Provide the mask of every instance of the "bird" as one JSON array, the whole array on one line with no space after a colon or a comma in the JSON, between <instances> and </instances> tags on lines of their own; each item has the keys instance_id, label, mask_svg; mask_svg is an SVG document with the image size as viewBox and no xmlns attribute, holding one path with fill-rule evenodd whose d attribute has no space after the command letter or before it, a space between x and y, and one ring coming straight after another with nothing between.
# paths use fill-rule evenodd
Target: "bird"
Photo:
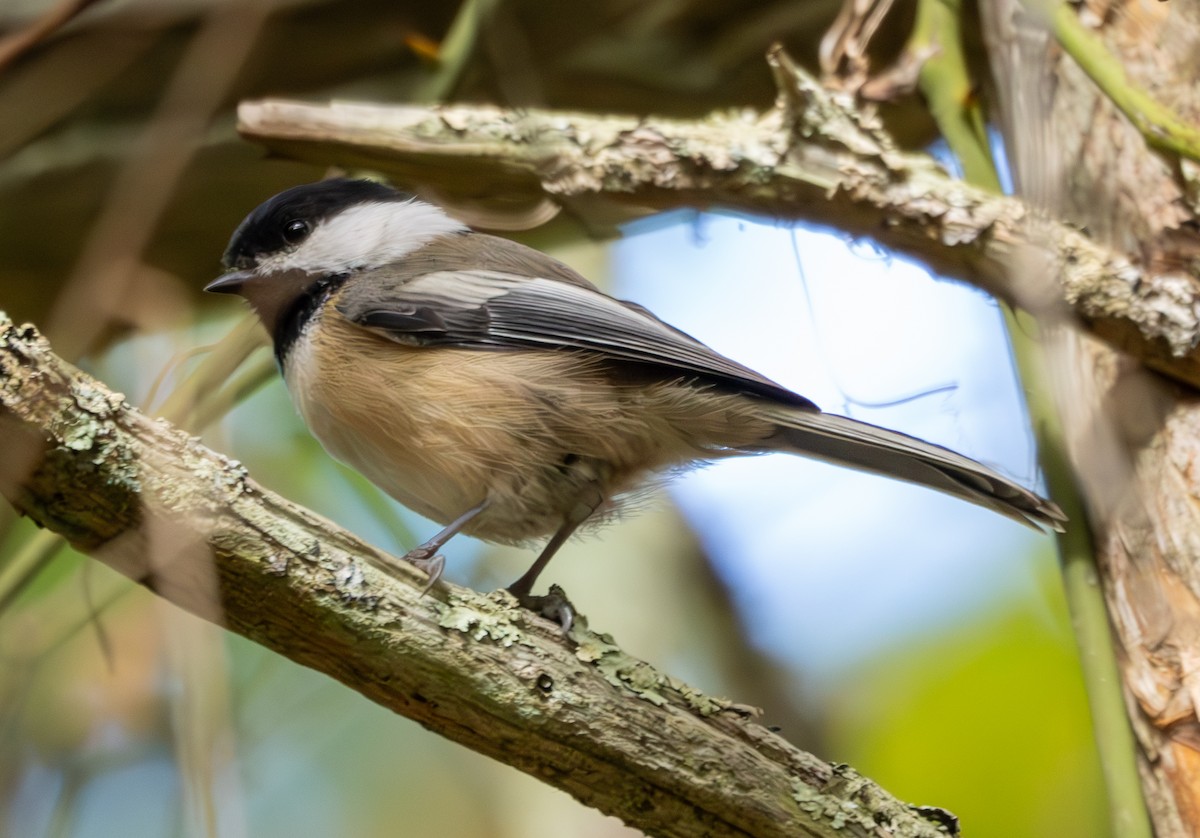
<instances>
[{"instance_id":1,"label":"bird","mask_svg":"<svg viewBox=\"0 0 1200 838\"><path fill-rule=\"evenodd\" d=\"M969 501L1036 529L1062 531L1066 518L1055 504L971 458L915 437L831 413L665 322L640 305L612 298L564 263L520 243L472 230L438 206L372 179L335 178L289 188L260 204L236 227L222 260L226 271L205 290L243 296L268 331L287 390L305 424L332 457L356 469L391 497L444 528L403 557L427 571L431 586L443 572L442 546L460 532L498 543L523 545L546 539L531 567L507 588L523 604L538 610L547 604L532 591L549 560L579 528L613 518L646 486L695 464L741 455L786 452L914 483Z\"/></svg>"}]
</instances>

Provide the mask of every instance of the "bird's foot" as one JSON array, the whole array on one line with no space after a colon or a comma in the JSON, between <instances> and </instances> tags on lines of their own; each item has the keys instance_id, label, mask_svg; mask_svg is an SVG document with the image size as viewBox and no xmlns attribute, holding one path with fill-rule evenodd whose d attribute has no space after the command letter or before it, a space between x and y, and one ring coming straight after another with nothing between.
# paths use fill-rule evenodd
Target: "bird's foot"
<instances>
[{"instance_id":1,"label":"bird's foot","mask_svg":"<svg viewBox=\"0 0 1200 838\"><path fill-rule=\"evenodd\" d=\"M427 574L428 580L420 592L423 597L442 578L445 567L445 558L433 548L423 545L406 553L402 558Z\"/></svg>"},{"instance_id":2,"label":"bird's foot","mask_svg":"<svg viewBox=\"0 0 1200 838\"><path fill-rule=\"evenodd\" d=\"M536 595L509 588L510 593L514 595L522 607L559 624L564 637L568 636L575 620L576 609L560 586L552 585L547 595Z\"/></svg>"}]
</instances>

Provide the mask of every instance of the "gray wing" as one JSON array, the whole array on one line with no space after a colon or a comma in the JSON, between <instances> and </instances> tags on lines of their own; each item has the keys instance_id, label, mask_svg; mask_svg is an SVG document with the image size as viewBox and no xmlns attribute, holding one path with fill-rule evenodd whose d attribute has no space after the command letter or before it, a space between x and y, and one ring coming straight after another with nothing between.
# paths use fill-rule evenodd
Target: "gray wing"
<instances>
[{"instance_id":1,"label":"gray wing","mask_svg":"<svg viewBox=\"0 0 1200 838\"><path fill-rule=\"evenodd\" d=\"M811 402L718 353L662 321L643 308L608 297L570 269L522 246L475 233L430 246L399 263L355 275L338 290L333 303L341 314L362 327L408 346L447 346L480 350L539 349L596 353L615 362L644 365L771 400L763 415L780 426L772 447L928 486L995 510L1025 523L1060 529L1065 518L1056 506L981 465L939 446L839 416L821 413ZM470 249L480 244L496 243L484 252Z\"/></svg>"},{"instance_id":2,"label":"gray wing","mask_svg":"<svg viewBox=\"0 0 1200 838\"><path fill-rule=\"evenodd\" d=\"M495 350L532 348L594 352L612 360L651 365L797 406L816 408L811 402L746 367L728 359L683 332L673 328L640 306L615 300L599 291L573 272L568 276L534 276L493 269L453 269L413 275L413 265L394 265L365 272L344 285L335 302L338 311L350 321L390 339L411 346L444 346ZM548 274L568 270L557 264Z\"/></svg>"}]
</instances>

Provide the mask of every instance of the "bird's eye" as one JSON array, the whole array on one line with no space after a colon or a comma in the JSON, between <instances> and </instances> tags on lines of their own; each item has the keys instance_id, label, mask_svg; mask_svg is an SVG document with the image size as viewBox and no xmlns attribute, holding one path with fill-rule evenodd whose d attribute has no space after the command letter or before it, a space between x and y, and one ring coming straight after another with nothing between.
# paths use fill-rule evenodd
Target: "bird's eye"
<instances>
[{"instance_id":1,"label":"bird's eye","mask_svg":"<svg viewBox=\"0 0 1200 838\"><path fill-rule=\"evenodd\" d=\"M298 219L286 221L283 227L283 236L286 241L291 244L295 244L301 241L309 233L310 229L308 222Z\"/></svg>"}]
</instances>

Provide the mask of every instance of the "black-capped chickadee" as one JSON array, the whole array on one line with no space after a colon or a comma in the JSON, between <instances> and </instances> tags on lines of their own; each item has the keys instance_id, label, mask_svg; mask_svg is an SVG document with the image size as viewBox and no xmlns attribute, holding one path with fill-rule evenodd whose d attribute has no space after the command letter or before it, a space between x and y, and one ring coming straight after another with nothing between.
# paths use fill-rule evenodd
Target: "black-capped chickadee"
<instances>
[{"instance_id":1,"label":"black-capped chickadee","mask_svg":"<svg viewBox=\"0 0 1200 838\"><path fill-rule=\"evenodd\" d=\"M604 519L657 474L701 461L780 450L916 483L973 502L1026 524L1060 530L1066 517L1052 503L969 458L916 438L818 410L810 401L712 350L637 305L608 297L569 267L527 246L470 230L437 207L372 181L337 179L288 189L259 206L239 225L223 258L228 272L205 290L245 296L269 331L288 390L309 429L332 456L354 467L395 499L446 528L406 557L438 574L437 551L458 531L505 544L550 536L531 568L508 589L527 602L536 578L559 547L584 523Z\"/></svg>"}]
</instances>

